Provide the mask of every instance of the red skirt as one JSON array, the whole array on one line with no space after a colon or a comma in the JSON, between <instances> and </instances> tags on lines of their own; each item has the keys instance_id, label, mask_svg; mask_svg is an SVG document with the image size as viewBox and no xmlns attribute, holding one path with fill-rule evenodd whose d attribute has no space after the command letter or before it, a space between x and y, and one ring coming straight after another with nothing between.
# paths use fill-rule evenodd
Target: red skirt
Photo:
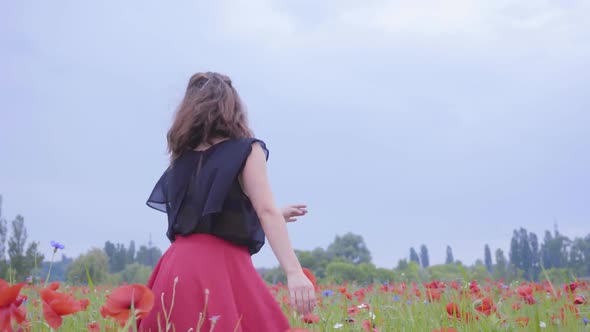
<instances>
[{"instance_id":1,"label":"red skirt","mask_svg":"<svg viewBox=\"0 0 590 332\"><path fill-rule=\"evenodd\" d=\"M269 288L253 266L251 257L246 247L238 246L217 237L205 234L195 234L187 237L177 237L175 241L164 254L156 266L147 285L154 293L155 298L153 310L138 323L138 330L144 332L166 331L166 321L161 298L163 293L164 310L170 312L169 321L173 327L169 331L196 331L200 316L203 315L200 331L208 332L215 319L214 331L221 332L284 332L290 328L288 320ZM206 312L202 314L207 300Z\"/></svg>"}]
</instances>

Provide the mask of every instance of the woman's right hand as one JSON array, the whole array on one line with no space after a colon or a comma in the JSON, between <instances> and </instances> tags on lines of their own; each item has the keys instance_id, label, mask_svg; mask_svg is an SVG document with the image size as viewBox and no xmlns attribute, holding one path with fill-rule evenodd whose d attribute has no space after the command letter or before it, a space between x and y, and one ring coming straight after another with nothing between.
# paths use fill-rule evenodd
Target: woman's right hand
<instances>
[{"instance_id":1,"label":"woman's right hand","mask_svg":"<svg viewBox=\"0 0 590 332\"><path fill-rule=\"evenodd\" d=\"M302 313L306 314L312 311L316 303L314 285L305 275L291 244L284 216L281 211L275 204L266 171L266 156L260 144L253 143L252 150L242 171L242 181L244 192L249 198L260 220L261 225L272 249L287 277L288 286L290 293L291 304Z\"/></svg>"},{"instance_id":2,"label":"woman's right hand","mask_svg":"<svg viewBox=\"0 0 590 332\"><path fill-rule=\"evenodd\" d=\"M304 315L311 312L314 308L316 304L315 289L312 283L302 271L288 275L287 276L287 280L290 296L291 305Z\"/></svg>"}]
</instances>

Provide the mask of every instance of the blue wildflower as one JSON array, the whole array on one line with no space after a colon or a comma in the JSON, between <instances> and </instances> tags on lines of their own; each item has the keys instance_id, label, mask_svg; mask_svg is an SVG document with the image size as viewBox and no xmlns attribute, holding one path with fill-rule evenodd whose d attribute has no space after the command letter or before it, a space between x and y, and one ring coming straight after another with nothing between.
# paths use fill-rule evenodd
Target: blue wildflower
<instances>
[{"instance_id":1,"label":"blue wildflower","mask_svg":"<svg viewBox=\"0 0 590 332\"><path fill-rule=\"evenodd\" d=\"M323 292L323 295L327 297L332 295L333 293L333 291L331 290L327 290Z\"/></svg>"},{"instance_id":2,"label":"blue wildflower","mask_svg":"<svg viewBox=\"0 0 590 332\"><path fill-rule=\"evenodd\" d=\"M411 305L412 303L409 299L407 302L408 305Z\"/></svg>"},{"instance_id":3,"label":"blue wildflower","mask_svg":"<svg viewBox=\"0 0 590 332\"><path fill-rule=\"evenodd\" d=\"M584 324L587 325L589 321L589 319L585 317L583 319Z\"/></svg>"},{"instance_id":4,"label":"blue wildflower","mask_svg":"<svg viewBox=\"0 0 590 332\"><path fill-rule=\"evenodd\" d=\"M399 301L400 299L401 298L397 295L396 294L393 298L394 301Z\"/></svg>"},{"instance_id":5,"label":"blue wildflower","mask_svg":"<svg viewBox=\"0 0 590 332\"><path fill-rule=\"evenodd\" d=\"M53 241L50 241L51 246L54 248L54 252L55 252L59 249L64 249L65 247L64 245L58 242L51 240Z\"/></svg>"}]
</instances>

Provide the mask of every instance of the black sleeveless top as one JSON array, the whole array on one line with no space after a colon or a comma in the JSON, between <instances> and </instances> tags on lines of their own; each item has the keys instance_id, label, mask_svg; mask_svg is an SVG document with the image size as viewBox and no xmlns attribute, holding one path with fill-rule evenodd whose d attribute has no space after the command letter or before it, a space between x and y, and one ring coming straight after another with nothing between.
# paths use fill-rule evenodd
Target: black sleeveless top
<instances>
[{"instance_id":1,"label":"black sleeveless top","mask_svg":"<svg viewBox=\"0 0 590 332\"><path fill-rule=\"evenodd\" d=\"M167 236L172 243L177 235L182 236L197 233L205 233L217 236L239 245L247 246L251 255L257 253L264 245L265 235L257 215L250 201L241 188L238 178L252 149L252 144L256 142L262 146L268 160L268 151L264 142L254 138L243 138L223 141L203 151L186 151L166 170L157 183L146 204L159 211L167 213L168 219Z\"/></svg>"}]
</instances>

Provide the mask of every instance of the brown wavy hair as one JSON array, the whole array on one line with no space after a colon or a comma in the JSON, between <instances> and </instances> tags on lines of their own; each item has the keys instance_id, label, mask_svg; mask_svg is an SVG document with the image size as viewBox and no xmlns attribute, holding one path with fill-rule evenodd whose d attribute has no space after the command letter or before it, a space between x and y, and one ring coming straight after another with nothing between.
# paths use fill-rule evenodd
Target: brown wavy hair
<instances>
[{"instance_id":1,"label":"brown wavy hair","mask_svg":"<svg viewBox=\"0 0 590 332\"><path fill-rule=\"evenodd\" d=\"M248 137L253 135L248 125L245 108L229 77L217 73L207 72L194 74L189 81L185 95L176 112L173 123L167 134L168 150L172 162L178 158L185 151L194 149L203 143L213 145L212 138L225 138L230 139Z\"/></svg>"}]
</instances>

